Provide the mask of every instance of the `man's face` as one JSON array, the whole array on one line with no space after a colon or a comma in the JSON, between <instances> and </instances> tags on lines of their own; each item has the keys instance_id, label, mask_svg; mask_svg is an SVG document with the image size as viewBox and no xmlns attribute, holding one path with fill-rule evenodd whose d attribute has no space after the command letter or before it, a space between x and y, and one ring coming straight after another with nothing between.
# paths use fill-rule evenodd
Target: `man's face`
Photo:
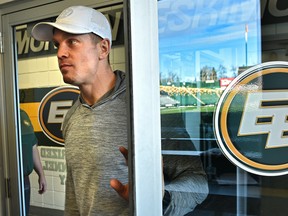
<instances>
[{"instance_id":1,"label":"man's face","mask_svg":"<svg viewBox=\"0 0 288 216\"><path fill-rule=\"evenodd\" d=\"M99 45L92 41L90 34L71 34L55 29L53 40L56 47L58 48L57 55L59 67L63 77L64 82L67 83L78 86L85 85L93 82L96 77L95 75L97 71L99 62L99 53L100 49L96 47Z\"/></svg>"}]
</instances>

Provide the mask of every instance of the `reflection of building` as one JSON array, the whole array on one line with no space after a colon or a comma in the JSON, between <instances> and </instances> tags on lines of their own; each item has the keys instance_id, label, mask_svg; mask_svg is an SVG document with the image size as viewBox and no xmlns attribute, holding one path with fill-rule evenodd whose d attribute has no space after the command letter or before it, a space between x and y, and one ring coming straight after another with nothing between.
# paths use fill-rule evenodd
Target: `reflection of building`
<instances>
[{"instance_id":1,"label":"reflection of building","mask_svg":"<svg viewBox=\"0 0 288 216\"><path fill-rule=\"evenodd\" d=\"M251 67L247 67L243 66L244 67L239 67L238 70L238 74L236 75L239 75Z\"/></svg>"},{"instance_id":2,"label":"reflection of building","mask_svg":"<svg viewBox=\"0 0 288 216\"><path fill-rule=\"evenodd\" d=\"M262 52L262 62L275 61L288 61L288 31L287 27L288 21L288 14L287 12L288 2L284 0L280 1L274 0L266 1L262 0L262 7L264 8L263 12L263 16L261 20L261 30L262 36L261 40Z\"/></svg>"}]
</instances>

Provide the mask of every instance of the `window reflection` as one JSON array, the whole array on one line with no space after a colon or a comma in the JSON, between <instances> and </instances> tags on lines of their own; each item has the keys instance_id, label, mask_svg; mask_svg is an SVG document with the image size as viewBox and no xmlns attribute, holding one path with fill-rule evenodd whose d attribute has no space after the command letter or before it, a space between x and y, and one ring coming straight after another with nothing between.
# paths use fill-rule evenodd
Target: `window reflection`
<instances>
[{"instance_id":1,"label":"window reflection","mask_svg":"<svg viewBox=\"0 0 288 216\"><path fill-rule=\"evenodd\" d=\"M170 191L172 200L173 192L178 191L179 199L182 190L188 192L181 198L186 199L186 205L181 207L190 207L189 215L200 213L217 212L232 214L236 214L237 208L236 198L237 194L237 168L225 158L219 149L214 136L213 115L216 105L224 89L236 76L249 67L261 62L260 1L235 1L231 0L199 1L181 0L183 1L161 0L158 5L160 83L161 126L162 144L162 150L164 162L164 171L173 170L187 177L185 180L180 177L177 183L182 182L181 186L171 183L170 178L166 175L166 190ZM258 178L249 174L244 184L258 185ZM248 199L259 196L259 188L254 188L252 195L248 194ZM258 210L254 209L250 213Z\"/></svg>"}]
</instances>

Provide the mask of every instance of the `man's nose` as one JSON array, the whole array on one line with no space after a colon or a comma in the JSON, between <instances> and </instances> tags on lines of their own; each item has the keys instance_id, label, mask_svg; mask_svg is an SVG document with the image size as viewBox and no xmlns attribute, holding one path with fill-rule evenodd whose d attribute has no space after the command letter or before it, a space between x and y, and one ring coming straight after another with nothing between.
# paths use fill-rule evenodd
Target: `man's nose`
<instances>
[{"instance_id":1,"label":"man's nose","mask_svg":"<svg viewBox=\"0 0 288 216\"><path fill-rule=\"evenodd\" d=\"M68 57L68 51L67 47L64 46L66 45L60 45L58 46L57 57L60 59Z\"/></svg>"}]
</instances>

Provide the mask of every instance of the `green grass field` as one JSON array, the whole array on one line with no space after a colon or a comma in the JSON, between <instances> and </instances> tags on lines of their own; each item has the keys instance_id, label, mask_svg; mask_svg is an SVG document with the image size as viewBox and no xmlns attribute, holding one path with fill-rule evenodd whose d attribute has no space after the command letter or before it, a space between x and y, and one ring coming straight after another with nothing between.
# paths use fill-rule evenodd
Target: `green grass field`
<instances>
[{"instance_id":1,"label":"green grass field","mask_svg":"<svg viewBox=\"0 0 288 216\"><path fill-rule=\"evenodd\" d=\"M214 111L216 107L214 106L184 106L186 107L182 106L184 107L179 107L163 108L161 110L161 114L170 114L177 113L194 112L214 112Z\"/></svg>"}]
</instances>

